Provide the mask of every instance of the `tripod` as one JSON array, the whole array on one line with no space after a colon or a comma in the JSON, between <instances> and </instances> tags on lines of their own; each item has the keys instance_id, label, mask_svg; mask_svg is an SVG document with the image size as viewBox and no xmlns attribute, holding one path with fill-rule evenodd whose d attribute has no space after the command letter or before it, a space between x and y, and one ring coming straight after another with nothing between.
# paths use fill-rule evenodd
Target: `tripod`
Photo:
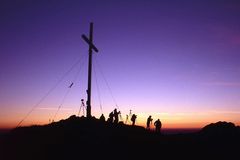
<instances>
[{"instance_id":1,"label":"tripod","mask_svg":"<svg viewBox=\"0 0 240 160\"><path fill-rule=\"evenodd\" d=\"M126 115L126 118L125 123L126 125L129 121L130 118L131 120L132 112L131 114L132 110L130 110L129 115Z\"/></svg>"},{"instance_id":2,"label":"tripod","mask_svg":"<svg viewBox=\"0 0 240 160\"><path fill-rule=\"evenodd\" d=\"M80 115L81 109L83 113L83 117L85 114L85 108L84 99L81 99L81 105L79 109L78 116Z\"/></svg>"}]
</instances>

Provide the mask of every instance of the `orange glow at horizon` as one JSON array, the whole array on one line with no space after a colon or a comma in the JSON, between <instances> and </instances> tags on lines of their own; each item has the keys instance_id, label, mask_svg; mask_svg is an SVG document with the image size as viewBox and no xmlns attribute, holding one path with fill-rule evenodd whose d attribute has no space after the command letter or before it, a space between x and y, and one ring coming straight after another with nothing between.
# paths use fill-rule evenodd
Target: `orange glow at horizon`
<instances>
[{"instance_id":1,"label":"orange glow at horizon","mask_svg":"<svg viewBox=\"0 0 240 160\"><path fill-rule=\"evenodd\" d=\"M192 129L197 128L201 128L208 124L217 122L218 121L223 121L232 122L236 125L240 125L240 122L237 120L240 115L240 112L220 111L207 111L205 112L201 112L193 113L195 112L177 113L136 113L137 115L136 125L146 127L146 122L148 115L152 115L153 120L152 123L151 128L154 128L154 121L159 118L161 120L163 129L179 128L183 128L183 129L187 128ZM49 119L49 114L54 115L51 108L42 108L38 109L38 113L34 113L27 118L22 124L21 126L38 125L42 125L50 123L53 119ZM25 114L18 114L17 116L13 114L7 114L12 116L5 116L0 117L0 128L8 129L15 128L23 116ZM74 109L63 109L57 116L54 121L58 121L62 119L65 119L77 112L77 109L73 110ZM99 113L92 113L97 118L101 117ZM122 121L125 122L125 114L122 114ZM108 118L108 114L104 114L106 119ZM130 120L127 124L131 125Z\"/></svg>"}]
</instances>

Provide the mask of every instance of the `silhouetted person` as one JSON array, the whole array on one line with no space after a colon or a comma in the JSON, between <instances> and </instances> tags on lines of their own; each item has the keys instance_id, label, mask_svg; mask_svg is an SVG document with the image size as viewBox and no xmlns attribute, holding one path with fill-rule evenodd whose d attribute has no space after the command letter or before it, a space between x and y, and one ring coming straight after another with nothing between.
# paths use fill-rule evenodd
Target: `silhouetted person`
<instances>
[{"instance_id":1,"label":"silhouetted person","mask_svg":"<svg viewBox=\"0 0 240 160\"><path fill-rule=\"evenodd\" d=\"M152 124L152 120L154 119L151 118L151 114L147 119L147 127L145 128L150 129L150 124Z\"/></svg>"},{"instance_id":2,"label":"silhouetted person","mask_svg":"<svg viewBox=\"0 0 240 160\"><path fill-rule=\"evenodd\" d=\"M114 118L114 123L118 123L119 119L118 116L119 118L120 111L117 111L116 107L113 112Z\"/></svg>"},{"instance_id":3,"label":"silhouetted person","mask_svg":"<svg viewBox=\"0 0 240 160\"><path fill-rule=\"evenodd\" d=\"M109 117L107 121L111 123L113 123L113 119L114 115L112 111L109 115Z\"/></svg>"},{"instance_id":4,"label":"silhouetted person","mask_svg":"<svg viewBox=\"0 0 240 160\"><path fill-rule=\"evenodd\" d=\"M136 122L137 115L133 114L131 118L132 123L133 127L135 124L135 120Z\"/></svg>"},{"instance_id":5,"label":"silhouetted person","mask_svg":"<svg viewBox=\"0 0 240 160\"><path fill-rule=\"evenodd\" d=\"M154 122L155 129L156 127L156 132L159 133L161 132L161 129L162 125L160 120L159 119Z\"/></svg>"},{"instance_id":6,"label":"silhouetted person","mask_svg":"<svg viewBox=\"0 0 240 160\"><path fill-rule=\"evenodd\" d=\"M101 121L105 122L105 118L103 114L100 116L100 121Z\"/></svg>"}]
</instances>

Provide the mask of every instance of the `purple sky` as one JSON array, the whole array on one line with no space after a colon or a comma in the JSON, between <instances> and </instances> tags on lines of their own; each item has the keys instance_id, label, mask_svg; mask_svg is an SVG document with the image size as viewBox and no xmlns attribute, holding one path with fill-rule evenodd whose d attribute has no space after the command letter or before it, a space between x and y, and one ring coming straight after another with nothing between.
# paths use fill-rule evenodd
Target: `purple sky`
<instances>
[{"instance_id":1,"label":"purple sky","mask_svg":"<svg viewBox=\"0 0 240 160\"><path fill-rule=\"evenodd\" d=\"M146 1L141 0L123 1L106 0L102 1L96 0L77 1L39 0L34 1L26 0L19 1L15 0L2 0L0 4L0 82L1 86L0 93L0 127L15 126L24 116L32 108L76 61L81 58L80 64L70 72L56 88L36 109L26 120L26 123L45 123L52 118L67 91L70 84L77 77L75 82L62 106L57 119L64 118L72 114L77 114L80 104L80 98L86 98L87 58L88 46L81 38L81 34L88 34L90 22L94 22L94 42L100 52L94 55L94 64L97 76L93 74L93 114L98 117L101 113L95 80L97 78L100 91L101 101L105 117L114 108L117 103L124 116L131 110L139 115L139 124L151 113L155 119L160 118L166 124L184 127L197 126L214 121L223 120L232 121L240 125L240 1L232 0L165 1L150 0ZM102 76L102 71L110 87L116 102L114 101ZM78 76L76 76L79 66L81 69Z\"/></svg>"}]
</instances>

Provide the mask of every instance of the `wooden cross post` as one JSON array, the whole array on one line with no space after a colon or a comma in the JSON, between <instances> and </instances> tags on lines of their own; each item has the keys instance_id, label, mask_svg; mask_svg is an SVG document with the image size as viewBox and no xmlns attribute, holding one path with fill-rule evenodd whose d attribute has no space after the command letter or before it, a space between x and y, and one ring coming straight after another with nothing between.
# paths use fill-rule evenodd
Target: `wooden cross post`
<instances>
[{"instance_id":1,"label":"wooden cross post","mask_svg":"<svg viewBox=\"0 0 240 160\"><path fill-rule=\"evenodd\" d=\"M90 23L90 27L89 38L83 34L82 37L85 42L89 45L89 55L88 72L88 81L87 98L87 109L86 107L87 113L87 118L91 118L91 87L92 71L92 50L95 50L93 51L98 52L98 50L93 43L93 23Z\"/></svg>"}]
</instances>

